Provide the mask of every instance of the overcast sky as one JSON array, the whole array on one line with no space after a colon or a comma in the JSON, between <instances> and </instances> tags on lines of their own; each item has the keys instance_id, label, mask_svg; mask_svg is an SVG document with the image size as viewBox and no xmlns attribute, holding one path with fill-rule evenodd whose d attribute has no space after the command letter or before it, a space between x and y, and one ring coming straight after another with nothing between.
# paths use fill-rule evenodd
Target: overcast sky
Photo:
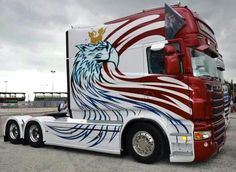
<instances>
[{"instance_id":1,"label":"overcast sky","mask_svg":"<svg viewBox=\"0 0 236 172\"><path fill-rule=\"evenodd\" d=\"M54 76L54 91L66 91L65 46L65 32L72 25L94 25L99 24L121 17L147 9L164 6L164 3L173 4L179 1L167 0L169 1L155 0L0 0L0 92L5 90L7 80L7 91L26 92L32 98L32 92L41 91L52 91L52 81ZM236 0L230 0L224 1L222 0L180 0L184 6L185 4L191 9L198 12L203 19L205 19L215 32L220 52L224 57L226 69L224 76L229 82L232 78L236 82L236 62L235 58L236 44L236 38L235 34L236 26ZM51 70L56 70L55 74L50 73Z\"/></svg>"}]
</instances>

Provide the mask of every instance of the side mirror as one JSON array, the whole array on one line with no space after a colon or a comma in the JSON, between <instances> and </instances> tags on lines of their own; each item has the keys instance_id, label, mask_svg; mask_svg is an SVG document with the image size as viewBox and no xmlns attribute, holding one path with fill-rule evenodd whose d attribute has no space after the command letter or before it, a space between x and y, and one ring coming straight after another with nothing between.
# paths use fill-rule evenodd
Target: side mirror
<instances>
[{"instance_id":1,"label":"side mirror","mask_svg":"<svg viewBox=\"0 0 236 172\"><path fill-rule=\"evenodd\" d=\"M177 52L175 48L175 47L168 45L166 46L165 47L165 54L166 52L165 61L165 66L166 74L171 75L179 75L180 69L179 64L179 60Z\"/></svg>"},{"instance_id":2,"label":"side mirror","mask_svg":"<svg viewBox=\"0 0 236 172\"><path fill-rule=\"evenodd\" d=\"M67 110L67 103L60 103L57 108L58 112L66 112Z\"/></svg>"}]
</instances>

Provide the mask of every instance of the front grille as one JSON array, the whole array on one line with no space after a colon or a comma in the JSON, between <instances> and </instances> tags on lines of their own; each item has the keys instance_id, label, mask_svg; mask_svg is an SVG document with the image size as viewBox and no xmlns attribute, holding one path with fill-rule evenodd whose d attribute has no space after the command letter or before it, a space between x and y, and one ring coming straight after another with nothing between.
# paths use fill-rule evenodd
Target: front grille
<instances>
[{"instance_id":1,"label":"front grille","mask_svg":"<svg viewBox=\"0 0 236 172\"><path fill-rule=\"evenodd\" d=\"M225 121L223 116L221 115L219 119L213 123L214 127L214 133L213 131L214 140L219 144L217 145L221 145L224 140L225 126Z\"/></svg>"},{"instance_id":2,"label":"front grille","mask_svg":"<svg viewBox=\"0 0 236 172\"><path fill-rule=\"evenodd\" d=\"M213 125L213 136L215 141L220 145L222 144L224 140L225 126L225 121L223 116L225 108L224 97L221 85L217 85L207 84L207 88L210 95L211 105L212 109Z\"/></svg>"},{"instance_id":3,"label":"front grille","mask_svg":"<svg viewBox=\"0 0 236 172\"><path fill-rule=\"evenodd\" d=\"M229 107L230 105L230 101L229 96L227 91L225 91L224 94L224 114L226 119L228 120L230 111Z\"/></svg>"},{"instance_id":4,"label":"front grille","mask_svg":"<svg viewBox=\"0 0 236 172\"><path fill-rule=\"evenodd\" d=\"M215 106L212 106L212 110L213 116L217 116L222 115L222 113L224 110L224 103L223 105L217 106L213 107Z\"/></svg>"},{"instance_id":5,"label":"front grille","mask_svg":"<svg viewBox=\"0 0 236 172\"><path fill-rule=\"evenodd\" d=\"M226 106L224 110L225 116L228 120L229 116L230 110L228 106L227 107Z\"/></svg>"},{"instance_id":6,"label":"front grille","mask_svg":"<svg viewBox=\"0 0 236 172\"><path fill-rule=\"evenodd\" d=\"M214 99L222 99L222 94L221 93L217 93L217 92L213 94L212 97Z\"/></svg>"}]
</instances>

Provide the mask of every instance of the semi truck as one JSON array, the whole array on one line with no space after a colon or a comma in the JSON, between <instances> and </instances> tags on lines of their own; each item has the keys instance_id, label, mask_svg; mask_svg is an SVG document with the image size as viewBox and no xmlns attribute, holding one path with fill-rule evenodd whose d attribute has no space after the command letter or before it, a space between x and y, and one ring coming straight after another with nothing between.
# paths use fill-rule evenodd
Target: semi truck
<instances>
[{"instance_id":1,"label":"semi truck","mask_svg":"<svg viewBox=\"0 0 236 172\"><path fill-rule=\"evenodd\" d=\"M170 162L181 162L204 161L216 154L222 149L226 139L224 112L224 96L222 84L219 80L215 60L220 55L214 33L208 24L196 13L190 10L187 6L175 5L170 6L165 3L165 7L150 9L92 27L73 27L66 32L66 54L68 101L68 113L50 114L38 117L26 116L13 116L7 119L4 130L4 140L16 144L22 143L37 147L45 145L53 145L121 155L129 154L141 163L152 163L165 157L169 157Z\"/></svg>"}]
</instances>

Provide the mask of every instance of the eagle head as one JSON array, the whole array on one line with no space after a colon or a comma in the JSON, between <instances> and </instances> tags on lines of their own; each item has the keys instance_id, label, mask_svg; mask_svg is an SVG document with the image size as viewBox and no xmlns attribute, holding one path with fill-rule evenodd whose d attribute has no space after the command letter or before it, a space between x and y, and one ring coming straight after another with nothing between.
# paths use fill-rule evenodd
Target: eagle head
<instances>
[{"instance_id":1,"label":"eagle head","mask_svg":"<svg viewBox=\"0 0 236 172\"><path fill-rule=\"evenodd\" d=\"M105 62L110 62L114 64L117 69L119 62L119 58L118 53L115 48L114 49L110 43L106 41L103 41L96 44L81 44L76 46L79 50L79 51L76 55L77 60L76 61L78 60L82 62L86 61L87 63L91 63L99 65Z\"/></svg>"}]
</instances>

